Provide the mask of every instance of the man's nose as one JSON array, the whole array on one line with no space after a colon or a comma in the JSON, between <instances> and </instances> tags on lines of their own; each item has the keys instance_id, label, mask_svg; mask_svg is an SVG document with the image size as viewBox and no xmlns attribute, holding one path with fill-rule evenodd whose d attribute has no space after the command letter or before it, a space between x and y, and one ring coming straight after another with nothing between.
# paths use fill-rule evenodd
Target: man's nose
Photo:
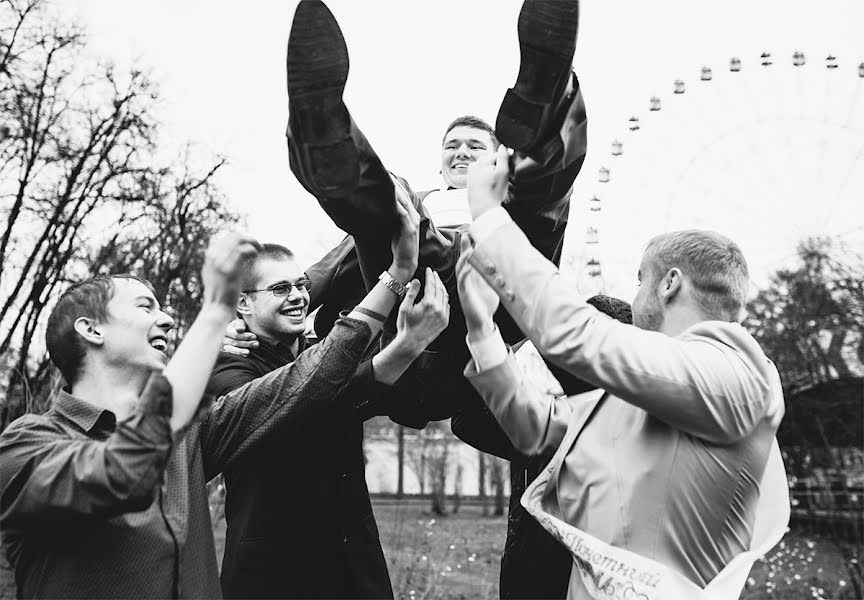
<instances>
[{"instance_id":1,"label":"man's nose","mask_svg":"<svg viewBox=\"0 0 864 600\"><path fill-rule=\"evenodd\" d=\"M470 157L471 155L470 149L467 143L462 143L457 149L457 156L466 157Z\"/></svg>"},{"instance_id":2,"label":"man's nose","mask_svg":"<svg viewBox=\"0 0 864 600\"><path fill-rule=\"evenodd\" d=\"M163 329L167 332L172 329L175 323L174 319L166 313L160 310L159 313L159 317L157 322L157 326Z\"/></svg>"},{"instance_id":3,"label":"man's nose","mask_svg":"<svg viewBox=\"0 0 864 600\"><path fill-rule=\"evenodd\" d=\"M302 300L304 297L304 293L296 286L291 286L288 296L288 299L292 301Z\"/></svg>"}]
</instances>

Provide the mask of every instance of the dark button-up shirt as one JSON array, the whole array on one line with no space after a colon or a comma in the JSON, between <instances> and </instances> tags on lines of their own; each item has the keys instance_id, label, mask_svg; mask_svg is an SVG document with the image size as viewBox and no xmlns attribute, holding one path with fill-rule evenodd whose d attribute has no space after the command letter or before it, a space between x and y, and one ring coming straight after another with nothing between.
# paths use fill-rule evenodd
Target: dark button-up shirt
<instances>
[{"instance_id":1,"label":"dark button-up shirt","mask_svg":"<svg viewBox=\"0 0 864 600\"><path fill-rule=\"evenodd\" d=\"M326 341L300 356L291 366L271 373L265 383L269 392L265 401L251 402L240 393L231 403L217 404L182 435L172 436L170 425L172 403L170 383L160 374L152 375L131 416L118 423L110 411L103 410L61 391L46 415L24 415L0 434L0 519L5 549L15 570L19 597L129 598L134 597L221 597L205 482L230 462L231 457L268 440L268 434L291 414L302 413L311 404L334 397L354 373L371 336L366 323L342 318Z\"/></svg>"}]
</instances>

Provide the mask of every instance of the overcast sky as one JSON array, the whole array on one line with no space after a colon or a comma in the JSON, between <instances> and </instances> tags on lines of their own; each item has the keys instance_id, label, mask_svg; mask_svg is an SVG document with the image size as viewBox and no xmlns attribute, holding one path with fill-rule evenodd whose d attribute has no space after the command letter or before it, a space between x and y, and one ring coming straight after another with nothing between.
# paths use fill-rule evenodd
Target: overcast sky
<instances>
[{"instance_id":1,"label":"overcast sky","mask_svg":"<svg viewBox=\"0 0 864 600\"><path fill-rule=\"evenodd\" d=\"M864 1L801 2L659 0L652 2L591 0L583 3L575 66L583 87L589 114L589 155L575 188L566 248L578 269L586 255L585 228L596 225L607 292L630 300L635 292L635 275L644 242L661 231L692 226L715 229L740 241L757 284L793 254L795 241L811 233L835 233L864 249L864 84L857 67L864 59ZM218 181L259 240L285 242L308 264L342 236L290 173L284 141L287 112L284 67L286 41L296 1L234 2L219 0L67 0L62 8L89 28L92 54L150 68L162 92L166 141L174 144L190 138L205 151L228 156L230 163ZM517 22L519 0L334 0L328 3L343 28L352 60L345 101L388 168L407 178L418 191L439 186L439 142L444 128L454 117L471 112L494 123L498 105L518 70ZM595 195L602 200L601 216L589 212L587 201ZM796 50L805 53L806 65L794 68L790 59ZM740 57L743 70L729 73L729 58ZM623 155L610 156L613 138L623 143ZM609 184L597 181L600 167L610 168ZM651 96L661 97L661 111L648 111ZM712 81L699 80L702 66L712 67ZM772 52L772 66L760 66L761 52ZM685 94L672 94L674 80L684 80ZM828 54L837 56L838 69L825 69ZM628 130L631 115L640 118L639 131Z\"/></svg>"}]
</instances>

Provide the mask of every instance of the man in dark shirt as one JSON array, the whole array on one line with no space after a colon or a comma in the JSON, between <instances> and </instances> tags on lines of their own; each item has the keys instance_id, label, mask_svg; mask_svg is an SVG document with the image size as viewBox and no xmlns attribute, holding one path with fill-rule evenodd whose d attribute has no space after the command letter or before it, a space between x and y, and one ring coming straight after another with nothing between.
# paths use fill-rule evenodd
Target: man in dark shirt
<instances>
[{"instance_id":1,"label":"man in dark shirt","mask_svg":"<svg viewBox=\"0 0 864 600\"><path fill-rule=\"evenodd\" d=\"M55 397L50 410L44 415L26 415L13 422L0 436L0 518L4 547L14 568L18 597L197 597L218 595L217 568L195 425L191 425L205 386L207 373L218 352L221 331L240 289L238 275L241 259L255 252L252 239L229 235L211 244L202 273L205 288L202 310L169 363L166 356L167 334L174 321L160 309L148 282L129 276L99 277L72 286L61 296L49 319L46 336L49 354L70 385Z\"/></svg>"},{"instance_id":2,"label":"man in dark shirt","mask_svg":"<svg viewBox=\"0 0 864 600\"><path fill-rule=\"evenodd\" d=\"M231 466L231 458L268 443L275 431L292 435L292 425L309 412L335 410L338 393L353 376L364 353L381 330L383 318L395 305L395 295L382 283L374 287L362 302L336 325L327 339L299 356L289 367L277 369L255 390L239 389L206 411L202 420L193 421L219 348L224 328L236 307L240 289L240 263L256 252L251 240L230 234L210 247L202 274L205 292L202 310L166 367L167 334L174 322L159 307L148 283L129 277L101 277L73 286L62 296L49 319L47 337L48 352L70 385L56 397L48 414L21 416L0 435L0 519L4 547L14 569L19 597L158 598L219 597L221 593L204 482ZM399 205L400 227L393 250L407 268L416 267L419 217L412 207Z\"/></svg>"},{"instance_id":3,"label":"man in dark shirt","mask_svg":"<svg viewBox=\"0 0 864 600\"><path fill-rule=\"evenodd\" d=\"M437 274L427 272L423 301L415 304L420 285L415 281L405 295L398 312L396 338L371 359L362 363L345 390L330 407L294 421L294 430L272 438L268 443L234 455L224 471L227 490L225 514L228 526L221 578L225 598L385 598L393 594L365 481L365 467L362 449L363 421L373 416L386 414L405 424L425 425L425 416L417 423L417 397L393 385L424 349L447 325L449 310L447 294ZM304 322L309 302L309 282L290 251L276 244L265 244L261 253L246 267L244 285L237 309L249 331L257 336L258 344L246 357L222 353L214 370L207 390L227 405L236 389L261 396L272 371L290 363L305 349ZM403 284L413 276L413 267L403 270L395 260L387 274Z\"/></svg>"}]
</instances>

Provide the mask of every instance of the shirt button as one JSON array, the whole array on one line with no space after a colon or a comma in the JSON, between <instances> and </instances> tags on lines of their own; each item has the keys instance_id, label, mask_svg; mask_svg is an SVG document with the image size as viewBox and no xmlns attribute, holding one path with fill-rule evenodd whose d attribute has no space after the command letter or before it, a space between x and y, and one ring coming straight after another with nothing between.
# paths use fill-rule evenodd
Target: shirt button
<instances>
[{"instance_id":1,"label":"shirt button","mask_svg":"<svg viewBox=\"0 0 864 600\"><path fill-rule=\"evenodd\" d=\"M343 539L343 543L347 543L348 541L348 536L345 536Z\"/></svg>"},{"instance_id":2,"label":"shirt button","mask_svg":"<svg viewBox=\"0 0 864 600\"><path fill-rule=\"evenodd\" d=\"M505 287L505 283L504 278L499 275L495 279L495 283L499 286L497 287L503 288Z\"/></svg>"},{"instance_id":3,"label":"shirt button","mask_svg":"<svg viewBox=\"0 0 864 600\"><path fill-rule=\"evenodd\" d=\"M505 295L508 302L513 302L515 299L515 294L511 291L508 290Z\"/></svg>"},{"instance_id":4,"label":"shirt button","mask_svg":"<svg viewBox=\"0 0 864 600\"><path fill-rule=\"evenodd\" d=\"M494 265L490 264L487 264L485 268L486 272L491 275L495 273L496 269Z\"/></svg>"},{"instance_id":5,"label":"shirt button","mask_svg":"<svg viewBox=\"0 0 864 600\"><path fill-rule=\"evenodd\" d=\"M348 474L349 473L342 473L341 477L344 479L347 478Z\"/></svg>"}]
</instances>

